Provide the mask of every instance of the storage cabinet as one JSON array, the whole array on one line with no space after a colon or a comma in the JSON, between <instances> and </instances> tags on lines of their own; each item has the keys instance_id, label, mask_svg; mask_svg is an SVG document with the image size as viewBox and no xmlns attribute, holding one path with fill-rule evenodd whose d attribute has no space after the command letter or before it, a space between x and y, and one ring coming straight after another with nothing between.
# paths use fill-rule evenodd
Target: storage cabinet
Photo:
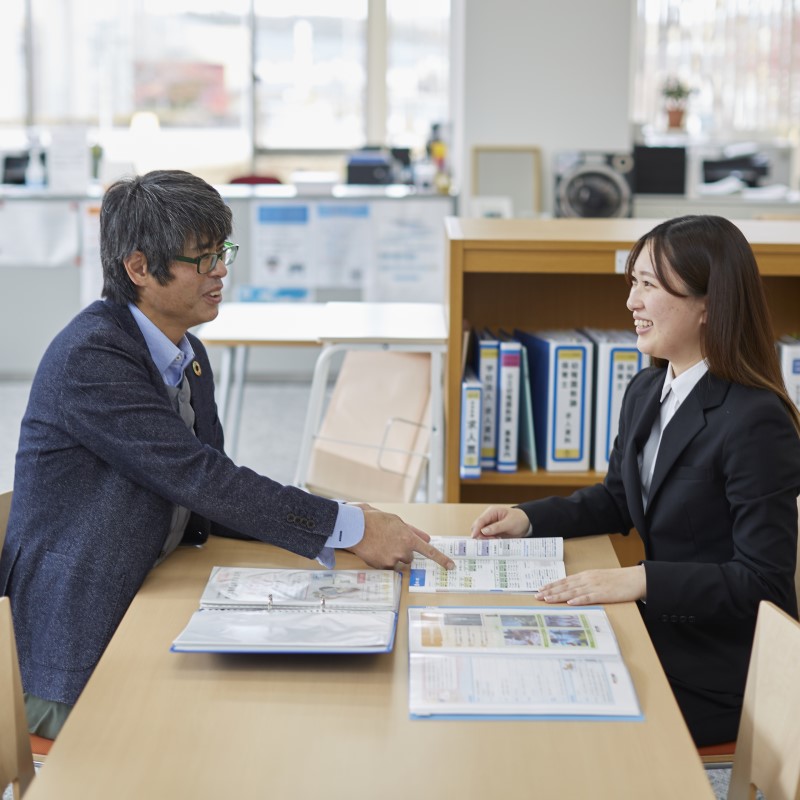
<instances>
[{"instance_id":1,"label":"storage cabinet","mask_svg":"<svg viewBox=\"0 0 800 800\"><path fill-rule=\"evenodd\" d=\"M449 341L446 392L446 438L444 499L448 502L519 502L555 494L565 495L603 479L602 472L555 473L521 468L514 474L484 472L480 479L460 480L458 464L463 321L475 326L506 330L581 327L632 328L632 317L625 305L628 289L624 276L624 259L634 242L661 220L647 219L589 219L513 220L448 218L445 225L448 242ZM800 221L743 220L736 222L752 245L763 276L776 336L800 330Z\"/></svg>"}]
</instances>

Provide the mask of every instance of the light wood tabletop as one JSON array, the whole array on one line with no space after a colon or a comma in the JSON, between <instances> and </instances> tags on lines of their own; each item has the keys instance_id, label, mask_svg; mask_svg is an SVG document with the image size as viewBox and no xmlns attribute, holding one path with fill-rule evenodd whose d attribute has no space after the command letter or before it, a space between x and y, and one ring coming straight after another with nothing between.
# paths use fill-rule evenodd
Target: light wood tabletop
<instances>
[{"instance_id":1,"label":"light wood tabletop","mask_svg":"<svg viewBox=\"0 0 800 800\"><path fill-rule=\"evenodd\" d=\"M196 608L212 565L315 567L315 563L259 543L212 538L202 549L181 548L153 570L130 608L27 796L27 800L106 798L386 798L577 798L714 798L711 788L634 603L606 607L644 712L644 721L411 720L408 711L407 591L403 595L394 653L377 655L255 655L173 654L169 646ZM468 527L483 505L380 505L435 535L468 535ZM568 572L618 564L606 536L567 541L565 559ZM536 605L534 598L518 595L414 594L411 605ZM352 554L340 553L336 565L344 569L362 565Z\"/></svg>"}]
</instances>

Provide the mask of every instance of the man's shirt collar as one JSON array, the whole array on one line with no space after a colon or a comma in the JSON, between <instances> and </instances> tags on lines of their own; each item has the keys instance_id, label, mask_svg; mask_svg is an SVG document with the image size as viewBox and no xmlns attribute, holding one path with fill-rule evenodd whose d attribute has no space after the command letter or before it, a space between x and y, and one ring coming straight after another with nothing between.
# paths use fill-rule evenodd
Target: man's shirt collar
<instances>
[{"instance_id":1,"label":"man's shirt collar","mask_svg":"<svg viewBox=\"0 0 800 800\"><path fill-rule=\"evenodd\" d=\"M185 334L176 346L135 304L129 303L128 306L144 338L151 356L165 383L171 386L176 386L181 382L184 370L187 365L195 356L194 352Z\"/></svg>"}]
</instances>

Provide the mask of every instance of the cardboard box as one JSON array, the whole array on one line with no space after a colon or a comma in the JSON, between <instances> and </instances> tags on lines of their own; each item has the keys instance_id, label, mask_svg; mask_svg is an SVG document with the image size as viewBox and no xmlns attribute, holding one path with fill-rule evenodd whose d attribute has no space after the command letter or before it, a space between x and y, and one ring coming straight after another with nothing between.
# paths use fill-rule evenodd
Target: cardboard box
<instances>
[{"instance_id":1,"label":"cardboard box","mask_svg":"<svg viewBox=\"0 0 800 800\"><path fill-rule=\"evenodd\" d=\"M430 358L429 354L359 350L351 350L346 353L321 425L313 445L306 484L310 491L324 496L353 501L412 502L415 496L426 464L430 438Z\"/></svg>"}]
</instances>

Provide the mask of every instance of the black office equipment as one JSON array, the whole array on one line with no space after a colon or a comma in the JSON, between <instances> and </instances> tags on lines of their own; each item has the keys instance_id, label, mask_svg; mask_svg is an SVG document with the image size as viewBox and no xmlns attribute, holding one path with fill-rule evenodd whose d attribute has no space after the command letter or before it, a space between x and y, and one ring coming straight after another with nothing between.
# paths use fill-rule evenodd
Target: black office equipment
<instances>
[{"instance_id":1,"label":"black office equipment","mask_svg":"<svg viewBox=\"0 0 800 800\"><path fill-rule=\"evenodd\" d=\"M686 191L686 148L679 146L653 146L635 145L634 150L635 172L635 193L640 194L655 194L684 195Z\"/></svg>"},{"instance_id":2,"label":"black office equipment","mask_svg":"<svg viewBox=\"0 0 800 800\"><path fill-rule=\"evenodd\" d=\"M705 183L712 183L728 177L734 177L738 178L750 187L758 186L762 177L769 175L770 161L768 157L761 153L752 153L747 155L703 161L703 179Z\"/></svg>"}]
</instances>

